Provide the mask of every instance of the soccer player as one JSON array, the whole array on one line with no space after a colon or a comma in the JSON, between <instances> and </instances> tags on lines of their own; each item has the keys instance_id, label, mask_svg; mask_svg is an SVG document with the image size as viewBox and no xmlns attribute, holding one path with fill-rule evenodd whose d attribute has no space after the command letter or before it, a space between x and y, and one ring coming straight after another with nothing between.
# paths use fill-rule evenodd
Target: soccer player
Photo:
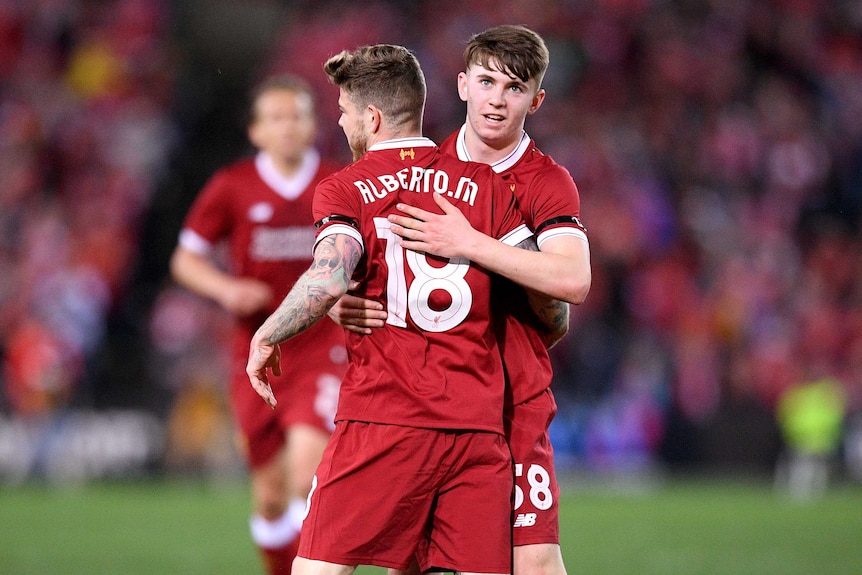
<instances>
[{"instance_id":1,"label":"soccer player","mask_svg":"<svg viewBox=\"0 0 862 575\"><path fill-rule=\"evenodd\" d=\"M557 409L551 389L552 368L547 349L568 331L568 303L581 304L589 291L591 276L587 236L578 218L580 203L577 187L566 169L539 151L524 130L525 118L539 109L546 95L540 84L549 63L549 54L542 37L526 27L503 25L472 36L465 51L466 70L458 75L458 91L467 108L467 122L441 145L442 150L463 159L487 163L507 181L517 198L526 222L536 234L541 255L509 248L473 230L454 205L435 195L439 209L430 211L404 206L402 212L417 219L398 216L390 217L392 231L400 236L403 248L446 257L464 257L519 284L563 301L539 301L510 281L494 283L495 309L501 318L501 345L509 386L506 409L507 438L515 461L516 487L513 532L513 572L517 575L560 575L566 573L559 546L559 492L548 429ZM369 304L348 296L331 316L339 322L354 325L353 330L366 334L386 314Z\"/></svg>"},{"instance_id":2,"label":"soccer player","mask_svg":"<svg viewBox=\"0 0 862 575\"><path fill-rule=\"evenodd\" d=\"M388 312L385 326L366 336L347 333L350 366L341 386L335 430L315 475L293 575L348 574L360 563L404 570L420 549L421 568L478 573L510 573L512 462L503 434L504 371L491 321L491 275L461 258L436 258L401 249L387 218L403 202L434 210L433 194L444 195L457 205L475 229L511 245L533 238L521 217L511 192L486 164L462 162L441 152L432 141L421 136L426 91L424 77L416 57L402 46L376 45L338 54L324 64L330 80L339 87L340 122L356 161L317 185L313 211L319 227L312 265L251 340L247 370L252 385L270 405L277 406L267 370L279 374L281 360L298 361L295 357L282 356L278 345L318 322L354 281L358 296L384 303Z\"/></svg>"},{"instance_id":3,"label":"soccer player","mask_svg":"<svg viewBox=\"0 0 862 575\"><path fill-rule=\"evenodd\" d=\"M338 168L322 159L313 146L316 130L316 118L312 91L302 79L286 75L265 79L252 93L248 136L258 153L217 171L200 192L187 215L169 266L173 276L179 284L218 303L236 318L230 393L232 408L250 472L253 508L250 520L251 535L270 574L288 574L298 545L298 535L313 475L332 430L339 384L348 366L343 329L327 320L285 346L283 353L300 359L271 383L288 400L279 411L261 410L259 397L250 389L245 371L250 338L310 264L314 234L312 200L314 185ZM229 266L222 266L216 248L225 242Z\"/></svg>"}]
</instances>

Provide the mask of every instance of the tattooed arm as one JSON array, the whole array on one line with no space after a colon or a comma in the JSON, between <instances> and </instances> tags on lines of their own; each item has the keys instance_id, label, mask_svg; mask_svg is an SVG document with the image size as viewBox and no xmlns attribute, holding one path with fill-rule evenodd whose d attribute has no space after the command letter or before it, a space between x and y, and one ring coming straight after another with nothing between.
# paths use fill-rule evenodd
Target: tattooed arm
<instances>
[{"instance_id":1,"label":"tattooed arm","mask_svg":"<svg viewBox=\"0 0 862 575\"><path fill-rule=\"evenodd\" d=\"M552 298L534 290L525 288L531 308L544 327L542 334L545 345L549 349L558 342L566 335L569 325L569 306L567 302ZM532 251L540 251L533 236L515 246L521 249Z\"/></svg>"},{"instance_id":2,"label":"tattooed arm","mask_svg":"<svg viewBox=\"0 0 862 575\"><path fill-rule=\"evenodd\" d=\"M542 332L543 340L547 349L551 348L565 336L569 327L569 303L551 298L530 290L526 290L531 308L545 328Z\"/></svg>"},{"instance_id":3,"label":"tattooed arm","mask_svg":"<svg viewBox=\"0 0 862 575\"><path fill-rule=\"evenodd\" d=\"M350 279L362 254L361 246L354 238L343 234L334 234L321 239L314 252L314 260L310 268L302 275L276 310L265 321L252 338L246 372L254 389L274 409L277 403L269 383L267 368L272 370L273 375L281 375L281 357L279 344L302 332L324 317L335 302L347 292Z\"/></svg>"}]
</instances>

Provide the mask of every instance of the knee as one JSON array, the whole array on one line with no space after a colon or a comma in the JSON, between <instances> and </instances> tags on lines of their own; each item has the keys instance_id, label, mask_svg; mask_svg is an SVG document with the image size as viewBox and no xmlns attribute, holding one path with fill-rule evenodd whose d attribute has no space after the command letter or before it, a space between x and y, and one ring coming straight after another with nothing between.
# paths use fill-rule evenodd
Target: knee
<instances>
[{"instance_id":1,"label":"knee","mask_svg":"<svg viewBox=\"0 0 862 575\"><path fill-rule=\"evenodd\" d=\"M537 545L515 546L513 556L513 575L567 575L562 558L559 545L551 544L541 544Z\"/></svg>"},{"instance_id":2,"label":"knee","mask_svg":"<svg viewBox=\"0 0 862 575\"><path fill-rule=\"evenodd\" d=\"M285 487L283 482L277 481L270 482L262 481L255 481L253 484L252 495L254 508L255 512L268 520L273 520L278 518L285 512L287 505L287 496Z\"/></svg>"},{"instance_id":3,"label":"knee","mask_svg":"<svg viewBox=\"0 0 862 575\"><path fill-rule=\"evenodd\" d=\"M271 500L264 499L256 503L256 512L268 521L272 521L279 518L284 514L286 507L283 501Z\"/></svg>"}]
</instances>

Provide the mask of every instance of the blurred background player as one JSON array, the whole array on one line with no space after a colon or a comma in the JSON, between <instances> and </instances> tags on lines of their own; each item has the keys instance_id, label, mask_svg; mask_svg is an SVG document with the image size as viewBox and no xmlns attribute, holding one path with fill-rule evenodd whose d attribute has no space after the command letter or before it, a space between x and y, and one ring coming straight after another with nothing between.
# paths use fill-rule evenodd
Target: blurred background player
<instances>
[{"instance_id":1,"label":"blurred background player","mask_svg":"<svg viewBox=\"0 0 862 575\"><path fill-rule=\"evenodd\" d=\"M260 550L270 574L289 573L296 549L305 503L315 469L331 432L339 385L347 366L343 330L328 320L283 347L285 355L300 358L271 383L282 396L290 398L277 410L261 409L260 400L248 384L245 368L250 338L310 264L315 231L312 216L312 198L315 185L337 168L322 160L314 146L316 122L313 93L303 80L288 75L266 78L252 93L248 136L258 153L219 170L207 183L189 210L169 265L176 282L217 303L237 318L229 393L250 473L253 510L250 525L252 539ZM222 267L214 249L226 241L228 265Z\"/></svg>"},{"instance_id":2,"label":"blurred background player","mask_svg":"<svg viewBox=\"0 0 862 575\"><path fill-rule=\"evenodd\" d=\"M777 405L776 414L784 442L784 449L776 464L776 485L787 492L792 497L804 500L818 498L826 492L840 447L846 411L846 399L843 387L838 379L830 375L813 371L809 378L786 390L780 397Z\"/></svg>"},{"instance_id":3,"label":"blurred background player","mask_svg":"<svg viewBox=\"0 0 862 575\"><path fill-rule=\"evenodd\" d=\"M347 335L351 364L341 386L335 430L316 474L293 573L345 575L361 564L405 569L421 548L420 568L483 573L510 573L512 464L503 433L504 373L492 322L490 274L461 258L438 258L402 250L386 219L406 200L433 209L432 193L448 194L479 230L512 245L531 240L511 192L486 164L461 162L441 152L431 140L421 136L426 84L418 60L402 46L378 45L341 53L327 61L325 71L339 90L340 123L357 161L317 185L313 209L319 228L312 265L253 338L247 370L252 385L270 405L276 405L266 369L280 373L279 345L321 319L355 279L360 297L387 302L387 325L368 336Z\"/></svg>"},{"instance_id":4,"label":"blurred background player","mask_svg":"<svg viewBox=\"0 0 862 575\"><path fill-rule=\"evenodd\" d=\"M458 93L467 106L467 122L441 145L442 150L461 159L489 164L511 186L527 224L535 231L542 258L524 250L515 250L473 230L458 209L441 198L438 203L445 216L409 207L402 211L419 219L394 217L392 230L403 237L402 247L447 257L464 257L517 283L562 300L530 303L529 292L505 279L494 283L493 299L497 315L504 318L498 333L509 384L506 409L507 437L515 462L514 573L535 575L566 573L559 546L559 489L548 430L557 408L551 389L552 367L547 349L568 331L568 303L582 304L591 286L588 240L579 219L580 200L577 188L568 171L540 152L524 130L525 118L539 109L545 97L541 82L549 63L548 49L540 36L525 27L503 25L472 36L465 51L466 70L458 75ZM354 306L352 312L344 311L344 321L365 329L374 324L363 319L381 317L367 304L348 296L341 307Z\"/></svg>"}]
</instances>

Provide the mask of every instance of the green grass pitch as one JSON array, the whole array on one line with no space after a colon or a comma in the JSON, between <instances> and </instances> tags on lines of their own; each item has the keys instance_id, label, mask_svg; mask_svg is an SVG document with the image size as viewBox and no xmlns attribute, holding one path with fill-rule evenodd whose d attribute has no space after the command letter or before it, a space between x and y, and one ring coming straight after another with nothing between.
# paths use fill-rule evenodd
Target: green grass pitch
<instances>
[{"instance_id":1,"label":"green grass pitch","mask_svg":"<svg viewBox=\"0 0 862 575\"><path fill-rule=\"evenodd\" d=\"M826 496L816 501L795 502L777 493L765 482L674 481L642 489L566 488L562 500L562 547L569 574L654 575L767 575L862 574L862 485L846 485L833 488ZM220 484L151 481L95 484L73 487L0 487L0 573L10 575L61 573L65 575L256 574L261 572L247 530L248 497L243 482ZM361 567L358 575L375 575L383 570Z\"/></svg>"}]
</instances>

